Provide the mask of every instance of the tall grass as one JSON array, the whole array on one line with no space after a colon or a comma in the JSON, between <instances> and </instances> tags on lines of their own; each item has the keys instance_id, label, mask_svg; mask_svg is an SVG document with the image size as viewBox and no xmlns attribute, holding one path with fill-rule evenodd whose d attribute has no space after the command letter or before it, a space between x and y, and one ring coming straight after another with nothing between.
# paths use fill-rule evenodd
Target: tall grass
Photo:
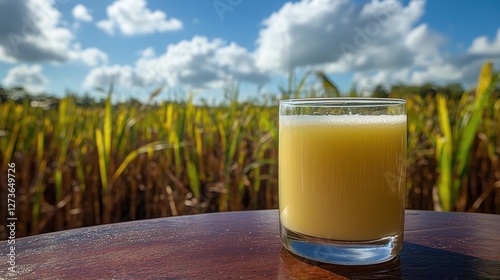
<instances>
[{"instance_id":1,"label":"tall grass","mask_svg":"<svg viewBox=\"0 0 500 280\"><path fill-rule=\"evenodd\" d=\"M225 92L226 100L217 106L195 105L193 95L189 95L184 101L137 105L111 103L111 87L104 103L91 107L80 106L73 97L62 98L56 105L8 101L0 104L0 180L5 181L7 163L15 162L17 167L18 229L20 236L62 229L138 219L218 211L277 208L278 109L276 101L239 102L237 85L227 85ZM498 92L493 91L498 78L487 64L483 70L477 90L465 93L460 97L392 91L388 96L406 98L408 103L408 208L469 211L500 213L500 103ZM281 89L282 97L360 95L354 87L349 93L341 93L329 77L320 71L311 71L296 82L292 76L286 89ZM5 201L7 189L2 183L0 199ZM150 102L160 92L160 88L151 93ZM0 236L6 238L6 228L0 228ZM0 211L0 219L6 220L5 211ZM306 84L311 78L318 82L312 85Z\"/></svg>"},{"instance_id":2,"label":"tall grass","mask_svg":"<svg viewBox=\"0 0 500 280\"><path fill-rule=\"evenodd\" d=\"M483 66L479 77L475 95L464 93L458 101L458 104L453 104L457 110L451 114L448 109L448 105L453 103L447 102L446 97L440 94L437 97L437 105L441 134L432 135L436 138L436 158L440 173L436 188L439 198L434 200L438 202L435 207L449 212L455 205L459 196L463 182L468 180L468 172L471 162L471 148L474 143L480 124L483 119L484 113L499 77L492 72L493 67L491 63L488 63ZM490 152L490 155L494 161L496 154Z\"/></svg>"}]
</instances>

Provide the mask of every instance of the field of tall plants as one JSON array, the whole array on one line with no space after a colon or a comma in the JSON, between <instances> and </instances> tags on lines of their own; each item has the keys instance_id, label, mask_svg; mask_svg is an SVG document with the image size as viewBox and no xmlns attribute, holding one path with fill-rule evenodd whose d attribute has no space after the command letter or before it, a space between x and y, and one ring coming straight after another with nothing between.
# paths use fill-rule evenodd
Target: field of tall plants
<instances>
[{"instance_id":1,"label":"field of tall plants","mask_svg":"<svg viewBox=\"0 0 500 280\"><path fill-rule=\"evenodd\" d=\"M81 106L74 97L66 97L57 101L9 100L0 103L0 198L1 202L0 220L7 221L6 201L9 191L8 164L15 164L15 186L18 237L52 231L122 221L219 211L277 208L278 120L277 99L249 102L238 102L238 87L227 87L225 103L214 106L194 104L192 94L182 101L140 104L112 103L112 87L106 100L93 106ZM385 96L407 99L408 122L407 208L448 211L468 211L500 214L500 96L495 87L500 79L490 63L483 66L476 89L455 96L441 92L412 90L408 87L393 87ZM281 89L281 97L337 96L341 94L325 73L319 72L309 73L317 83L306 87L303 79L296 84L292 82L287 90ZM0 224L0 238L6 239L6 228ZM354 88L348 95L360 95ZM161 89L151 94L152 100Z\"/></svg>"}]
</instances>

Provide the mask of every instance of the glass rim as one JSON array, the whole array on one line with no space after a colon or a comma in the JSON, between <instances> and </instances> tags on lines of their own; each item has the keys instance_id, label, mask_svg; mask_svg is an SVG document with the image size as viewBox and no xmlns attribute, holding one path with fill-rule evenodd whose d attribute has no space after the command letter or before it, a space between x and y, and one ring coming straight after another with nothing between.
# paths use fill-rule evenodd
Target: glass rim
<instances>
[{"instance_id":1,"label":"glass rim","mask_svg":"<svg viewBox=\"0 0 500 280\"><path fill-rule=\"evenodd\" d=\"M339 97L337 98L305 98L285 99L279 101L280 106L284 105L288 106L297 107L378 107L391 106L406 105L406 99L390 98L375 98L353 97Z\"/></svg>"}]
</instances>

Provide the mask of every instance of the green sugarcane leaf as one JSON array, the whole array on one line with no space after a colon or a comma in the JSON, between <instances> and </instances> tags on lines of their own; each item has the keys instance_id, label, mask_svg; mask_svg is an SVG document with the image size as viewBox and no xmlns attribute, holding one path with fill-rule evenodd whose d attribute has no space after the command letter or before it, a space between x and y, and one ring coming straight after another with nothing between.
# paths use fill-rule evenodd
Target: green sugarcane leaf
<instances>
[{"instance_id":1,"label":"green sugarcane leaf","mask_svg":"<svg viewBox=\"0 0 500 280\"><path fill-rule=\"evenodd\" d=\"M321 81L326 97L340 97L340 91L339 91L337 86L329 79L323 71L319 70L315 72L318 79Z\"/></svg>"},{"instance_id":2,"label":"green sugarcane leaf","mask_svg":"<svg viewBox=\"0 0 500 280\"><path fill-rule=\"evenodd\" d=\"M460 135L462 139L458 145L457 164L456 174L460 177L462 176L469 162L470 154L470 150L476 137L478 128L481 122L484 113L484 109L495 87L497 80L497 76L493 76L492 71L492 63L489 63L484 64L480 75L472 112L470 118L466 123Z\"/></svg>"},{"instance_id":3,"label":"green sugarcane leaf","mask_svg":"<svg viewBox=\"0 0 500 280\"><path fill-rule=\"evenodd\" d=\"M453 140L452 136L448 110L445 97L440 94L437 96L438 116L441 131L445 135L437 139L437 144L436 153L438 161L439 174L438 183L438 189L440 198L441 206L444 211L450 211L454 202L452 199L452 186L453 176L452 172L453 150L452 144Z\"/></svg>"}]
</instances>

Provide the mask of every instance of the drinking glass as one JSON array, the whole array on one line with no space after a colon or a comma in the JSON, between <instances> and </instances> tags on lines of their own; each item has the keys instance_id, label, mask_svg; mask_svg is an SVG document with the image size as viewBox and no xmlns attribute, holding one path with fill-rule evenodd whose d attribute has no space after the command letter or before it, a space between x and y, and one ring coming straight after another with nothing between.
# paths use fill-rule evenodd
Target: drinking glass
<instances>
[{"instance_id":1,"label":"drinking glass","mask_svg":"<svg viewBox=\"0 0 500 280\"><path fill-rule=\"evenodd\" d=\"M402 99L376 98L308 98L281 100L279 108L279 206L281 239L284 247L293 253L305 258L321 262L344 265L366 265L386 262L396 257L403 243L405 204L407 130L406 101Z\"/></svg>"}]
</instances>

